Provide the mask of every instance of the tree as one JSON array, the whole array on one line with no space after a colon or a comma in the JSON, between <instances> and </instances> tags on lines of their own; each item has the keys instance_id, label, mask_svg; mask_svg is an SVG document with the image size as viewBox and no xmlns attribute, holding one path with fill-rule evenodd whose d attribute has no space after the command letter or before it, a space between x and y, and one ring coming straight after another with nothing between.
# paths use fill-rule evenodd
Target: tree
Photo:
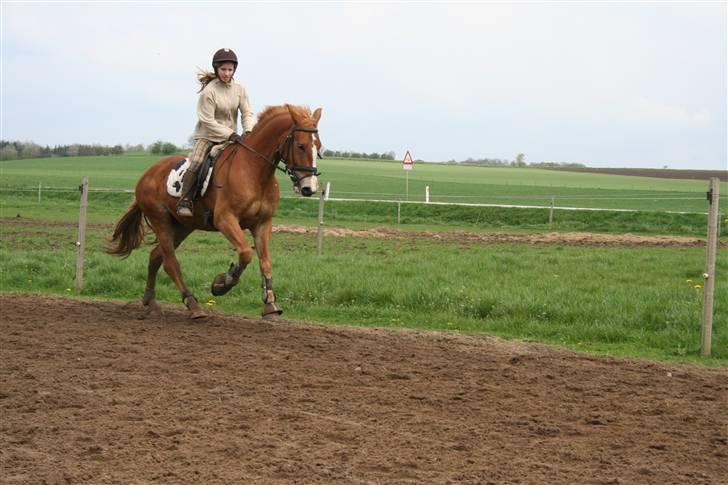
<instances>
[{"instance_id":1,"label":"tree","mask_svg":"<svg viewBox=\"0 0 728 485\"><path fill-rule=\"evenodd\" d=\"M27 142L22 145L21 158L25 159L36 158L40 157L41 147L33 142Z\"/></svg>"},{"instance_id":2,"label":"tree","mask_svg":"<svg viewBox=\"0 0 728 485\"><path fill-rule=\"evenodd\" d=\"M166 142L162 145L161 149L162 153L166 155L172 154L179 150L177 148L173 143Z\"/></svg>"},{"instance_id":3,"label":"tree","mask_svg":"<svg viewBox=\"0 0 728 485\"><path fill-rule=\"evenodd\" d=\"M14 160L18 158L18 153L14 145L10 144L3 146L0 150L0 160Z\"/></svg>"},{"instance_id":4,"label":"tree","mask_svg":"<svg viewBox=\"0 0 728 485\"><path fill-rule=\"evenodd\" d=\"M520 167L524 167L527 165L525 161L525 156L523 153L519 153L516 158L515 162L515 166Z\"/></svg>"}]
</instances>

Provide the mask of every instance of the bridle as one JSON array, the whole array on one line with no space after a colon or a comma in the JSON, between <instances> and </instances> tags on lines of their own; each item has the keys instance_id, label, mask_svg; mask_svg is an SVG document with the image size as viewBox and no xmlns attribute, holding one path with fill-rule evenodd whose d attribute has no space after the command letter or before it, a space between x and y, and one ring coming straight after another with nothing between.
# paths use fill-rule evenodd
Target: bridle
<instances>
[{"instance_id":1,"label":"bridle","mask_svg":"<svg viewBox=\"0 0 728 485\"><path fill-rule=\"evenodd\" d=\"M290 130L286 138L282 141L277 150L273 153L273 157L269 159L245 143L240 143L240 145L261 158L276 169L281 171L288 175L294 184L300 186L301 181L308 177L322 175L316 167L309 167L295 164L291 165L291 161L295 161L294 146L295 132L318 133L318 128L309 128L297 127L294 125ZM301 176L296 172L302 172L306 175ZM284 162L284 167L279 166L281 162ZM319 152L317 153L318 158L322 158Z\"/></svg>"}]
</instances>

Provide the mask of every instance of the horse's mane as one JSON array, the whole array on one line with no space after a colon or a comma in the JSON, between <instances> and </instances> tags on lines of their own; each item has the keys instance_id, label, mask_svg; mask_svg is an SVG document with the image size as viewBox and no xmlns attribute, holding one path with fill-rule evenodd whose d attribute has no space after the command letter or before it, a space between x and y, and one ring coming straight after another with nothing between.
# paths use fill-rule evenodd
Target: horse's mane
<instances>
[{"instance_id":1,"label":"horse's mane","mask_svg":"<svg viewBox=\"0 0 728 485\"><path fill-rule=\"evenodd\" d=\"M300 106L283 104L285 105L269 106L265 107L258 115L258 120L254 130L262 128L273 119L281 115L289 114L289 107L294 111L299 113L302 118L309 118L312 116L309 108Z\"/></svg>"}]
</instances>

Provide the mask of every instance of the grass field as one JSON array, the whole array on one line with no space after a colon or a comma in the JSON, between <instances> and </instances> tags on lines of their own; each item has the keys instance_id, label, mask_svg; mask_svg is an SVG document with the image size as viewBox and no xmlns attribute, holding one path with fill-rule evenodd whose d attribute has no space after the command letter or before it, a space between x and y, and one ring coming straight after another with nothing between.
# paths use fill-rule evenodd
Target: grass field
<instances>
[{"instance_id":1,"label":"grass field","mask_svg":"<svg viewBox=\"0 0 728 485\"><path fill-rule=\"evenodd\" d=\"M698 356L702 300L701 277L705 257L703 248L585 248L565 246L498 245L413 239L327 238L325 256L316 257L315 236L278 234L273 239L274 282L280 302L289 318L344 324L424 328L548 341L572 348L613 354L728 365L728 277L728 257L719 250L714 327L714 357L705 360ZM76 190L82 175L88 175L92 187L132 189L141 173L156 157L123 157L35 160L0 163L0 216L6 217L0 228L0 291L72 294L79 195ZM401 226L396 224L396 203L330 202L326 205L327 226L363 227L386 226L407 230L542 231L546 230L689 235L705 237L705 215L652 212L599 212L557 211L554 226L548 227L548 210L401 204ZM615 193L614 204L633 204L636 192L649 193L661 211L670 210L678 193L704 198L694 209L704 212L706 182L550 172L541 170L418 165L410 176L410 191L419 184L446 187L462 199L508 189L523 195L552 192L592 194L591 203L597 204L596 190ZM90 193L89 228L84 297L138 300L143 292L148 248L139 249L123 262L100 251L110 229L133 198L132 193ZM194 233L178 253L188 283L200 300L221 311L257 315L261 308L257 262L245 272L239 286L228 295L212 300L208 288L214 274L224 271L235 256L220 234ZM403 170L397 163L325 160L321 165L323 182L332 181L333 196L342 196L403 199ZM315 225L318 200L284 199L275 222ZM179 303L179 296L166 275L159 274L159 299ZM40 203L36 195L39 180L46 187L62 187L67 191L44 190ZM287 190L291 183L282 178L281 185Z\"/></svg>"},{"instance_id":2,"label":"grass field","mask_svg":"<svg viewBox=\"0 0 728 485\"><path fill-rule=\"evenodd\" d=\"M728 365L728 279L717 280L713 353L712 359L699 358L702 293L703 249L697 248L586 248L562 246L486 245L469 242L443 242L419 239L327 238L325 255L317 257L315 235L276 234L273 239L274 281L278 299L288 318L332 323L390 327L411 327L545 341L577 349L611 354ZM13 224L4 222L0 247L0 287L3 292L44 293L73 295L76 228L72 225ZM219 311L258 315L261 307L257 261L244 273L239 286L225 296L213 298L208 289L214 275L225 270L236 255L219 234L196 233L180 248L179 258L188 284L202 302ZM101 247L110 229L93 227L89 231L83 297L139 301L144 288L149 247L135 251L129 259L121 260L102 253ZM158 296L163 302L180 303L178 292L164 272L158 277ZM727 274L728 257L719 254L718 274Z\"/></svg>"},{"instance_id":3,"label":"grass field","mask_svg":"<svg viewBox=\"0 0 728 485\"><path fill-rule=\"evenodd\" d=\"M489 204L505 204L550 206L553 196L557 206L640 210L651 211L707 212L706 194L708 181L679 180L584 173L574 173L525 168L495 168L419 163L409 175L409 182L405 184L405 173L398 162L342 160L327 159L320 161L321 183L331 182L331 196L350 199L375 199L424 201L426 185L430 187L432 201ZM136 156L126 155L115 157L85 157L25 160L0 162L0 188L24 188L37 191L39 183L46 187L72 189L78 186L82 176L88 176L91 189L133 190L141 173L159 157L146 155ZM285 176L281 176L282 196L292 196L290 185ZM728 196L728 183L721 183L721 194Z\"/></svg>"}]
</instances>

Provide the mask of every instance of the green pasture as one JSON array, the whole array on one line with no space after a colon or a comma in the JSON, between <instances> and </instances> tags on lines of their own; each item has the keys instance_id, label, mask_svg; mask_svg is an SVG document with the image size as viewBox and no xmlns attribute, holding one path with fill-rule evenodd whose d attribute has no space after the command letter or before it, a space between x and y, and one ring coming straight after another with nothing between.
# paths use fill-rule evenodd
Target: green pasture
<instances>
[{"instance_id":1,"label":"green pasture","mask_svg":"<svg viewBox=\"0 0 728 485\"><path fill-rule=\"evenodd\" d=\"M342 324L421 328L551 342L575 349L618 355L728 365L728 277L728 259L722 247L718 255L713 357L705 360L699 354L704 248L582 248L565 246L493 245L406 238L388 240L326 237L324 256L317 257L315 235L275 234L273 242L274 283L287 318ZM370 228L383 226L404 231L467 231L508 232L581 231L706 237L707 182L521 169L418 164L409 176L409 197L405 192L405 174L398 162L323 160L320 164L322 186L331 181L333 199L325 204L326 227ZM140 175L157 156L116 156L0 161L0 291L75 295L73 289L81 177L90 177L85 283L81 297L138 300L143 292L149 247L143 247L125 261L107 255L100 250L111 229L134 197L133 189ZM236 256L220 233L194 233L178 253L188 283L198 297L216 311L257 315L261 308L257 262L245 272L239 286L228 295L212 300L208 287L215 273L224 271ZM285 175L280 180L284 197L274 223L315 226L319 201L294 196ZM421 204L426 184L431 187L432 201L536 205L544 208L514 208ZM159 297L163 302L178 303L180 297L164 272L159 274ZM555 210L549 224L551 196L557 196L556 205L638 210L633 212ZM721 184L723 214L728 200L728 183ZM721 216L721 239L725 241L728 218ZM356 199L389 200L375 203Z\"/></svg>"},{"instance_id":2,"label":"green pasture","mask_svg":"<svg viewBox=\"0 0 728 485\"><path fill-rule=\"evenodd\" d=\"M273 239L274 285L286 318L310 321L395 328L413 327L440 331L495 335L516 339L544 341L579 350L615 355L728 366L728 277L717 278L712 358L699 357L704 250L700 248L586 248L563 246L489 245L466 242L446 242L422 239L325 238L323 256L316 256L316 234L302 235L276 234ZM3 219L0 237L0 292L36 293L75 296L74 287L76 227L71 223L24 224L22 219ZM256 260L243 274L240 284L226 296L213 298L208 289L214 274L224 271L236 256L221 234L196 232L181 246L179 257L187 283L202 303L215 311L256 316L260 311L260 280ZM101 252L101 246L111 233L108 226L91 226L87 235L86 266L82 298L139 301L144 290L149 246L143 246L124 261ZM164 272L158 278L158 298L165 303L179 303L180 296ZM723 250L719 252L717 274L725 275L728 270L728 258Z\"/></svg>"},{"instance_id":3,"label":"green pasture","mask_svg":"<svg viewBox=\"0 0 728 485\"><path fill-rule=\"evenodd\" d=\"M321 184L331 183L332 198L407 201L425 201L425 187L430 186L431 202L541 206L550 206L553 198L555 206L638 210L645 211L707 212L706 193L708 181L680 180L555 171L526 168L456 166L447 164L417 163L408 176L399 162L324 159L319 162ZM37 192L39 184L47 190L71 190L79 186L82 176L88 176L90 189L132 190L141 174L159 157L147 155L124 155L103 157L77 157L6 161L0 162L0 189L23 189ZM283 197L293 197L289 181L279 173ZM721 194L728 197L728 183L721 183Z\"/></svg>"},{"instance_id":4,"label":"green pasture","mask_svg":"<svg viewBox=\"0 0 728 485\"><path fill-rule=\"evenodd\" d=\"M627 233L651 235L679 235L705 238L708 217L704 214L689 214L646 211L640 212L555 210L552 218L549 209L486 207L413 203L349 201L331 200L326 203L324 217L326 227L342 227L361 229L384 226L409 231L450 231L457 230L497 232L595 232L619 234ZM77 188L60 192L51 190L43 192L39 200L37 192L11 189L0 191L0 217L49 220L72 223L78 221L80 194ZM134 199L133 191L123 193L103 192L90 192L88 197L87 220L90 224L114 224ZM274 223L281 224L316 225L319 202L317 198L290 197L282 199ZM721 221L721 239L726 239L725 229L728 225L728 221Z\"/></svg>"}]
</instances>

